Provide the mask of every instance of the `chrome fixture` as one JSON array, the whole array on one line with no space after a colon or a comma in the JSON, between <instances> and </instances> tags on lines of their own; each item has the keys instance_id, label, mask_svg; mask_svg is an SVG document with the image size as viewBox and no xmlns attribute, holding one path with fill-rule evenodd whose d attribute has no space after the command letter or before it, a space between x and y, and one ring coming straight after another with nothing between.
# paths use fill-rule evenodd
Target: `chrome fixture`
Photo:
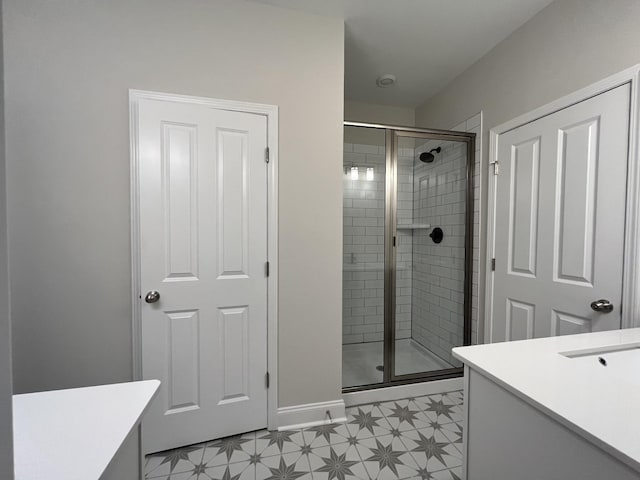
<instances>
[{"instance_id":1,"label":"chrome fixture","mask_svg":"<svg viewBox=\"0 0 640 480\"><path fill-rule=\"evenodd\" d=\"M590 305L593 311L604 313L609 313L613 311L614 307L609 300L605 299L601 299L591 303Z\"/></svg>"},{"instance_id":2,"label":"chrome fixture","mask_svg":"<svg viewBox=\"0 0 640 480\"><path fill-rule=\"evenodd\" d=\"M145 302L148 303L155 303L159 301L160 297L160 293L157 291L149 291L145 296Z\"/></svg>"}]
</instances>

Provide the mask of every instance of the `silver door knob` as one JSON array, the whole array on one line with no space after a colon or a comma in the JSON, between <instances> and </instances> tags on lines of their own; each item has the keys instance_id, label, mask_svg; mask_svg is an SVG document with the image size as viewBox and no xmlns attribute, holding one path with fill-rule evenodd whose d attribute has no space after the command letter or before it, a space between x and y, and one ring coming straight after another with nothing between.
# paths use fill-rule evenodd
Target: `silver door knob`
<instances>
[{"instance_id":1,"label":"silver door knob","mask_svg":"<svg viewBox=\"0 0 640 480\"><path fill-rule=\"evenodd\" d=\"M160 293L157 291L149 291L145 296L145 301L148 303L154 303L160 300Z\"/></svg>"},{"instance_id":2,"label":"silver door knob","mask_svg":"<svg viewBox=\"0 0 640 480\"><path fill-rule=\"evenodd\" d=\"M608 313L612 311L614 307L613 304L611 304L609 300L604 299L600 299L591 303L591 307L594 311L604 313Z\"/></svg>"}]
</instances>

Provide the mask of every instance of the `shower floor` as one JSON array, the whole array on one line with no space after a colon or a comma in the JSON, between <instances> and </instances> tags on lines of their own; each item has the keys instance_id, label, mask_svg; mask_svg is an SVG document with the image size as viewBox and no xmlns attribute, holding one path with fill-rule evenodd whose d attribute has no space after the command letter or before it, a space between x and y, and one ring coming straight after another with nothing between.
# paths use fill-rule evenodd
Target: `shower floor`
<instances>
[{"instance_id":1,"label":"shower floor","mask_svg":"<svg viewBox=\"0 0 640 480\"><path fill-rule=\"evenodd\" d=\"M343 388L378 383L382 382L383 372L376 370L376 366L383 365L383 342L369 342L343 345L343 367L342 374ZM452 368L450 364L428 350L412 339L402 339L396 341L396 373L400 375Z\"/></svg>"}]
</instances>

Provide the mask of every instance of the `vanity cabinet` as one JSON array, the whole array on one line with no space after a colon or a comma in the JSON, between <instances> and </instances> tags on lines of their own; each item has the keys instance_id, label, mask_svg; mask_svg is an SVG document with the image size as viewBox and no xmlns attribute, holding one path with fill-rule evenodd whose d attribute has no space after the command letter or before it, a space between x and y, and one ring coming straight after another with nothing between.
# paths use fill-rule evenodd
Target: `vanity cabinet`
<instances>
[{"instance_id":1,"label":"vanity cabinet","mask_svg":"<svg viewBox=\"0 0 640 480\"><path fill-rule=\"evenodd\" d=\"M150 403L156 394L161 383L157 379L134 382L13 395L13 420L15 480L133 480L141 478L141 457L138 443L137 428Z\"/></svg>"},{"instance_id":2,"label":"vanity cabinet","mask_svg":"<svg viewBox=\"0 0 640 480\"><path fill-rule=\"evenodd\" d=\"M640 480L640 360L640 328L621 331L605 332L458 348L454 349L454 356L465 363L465 410L463 479L472 480Z\"/></svg>"}]
</instances>

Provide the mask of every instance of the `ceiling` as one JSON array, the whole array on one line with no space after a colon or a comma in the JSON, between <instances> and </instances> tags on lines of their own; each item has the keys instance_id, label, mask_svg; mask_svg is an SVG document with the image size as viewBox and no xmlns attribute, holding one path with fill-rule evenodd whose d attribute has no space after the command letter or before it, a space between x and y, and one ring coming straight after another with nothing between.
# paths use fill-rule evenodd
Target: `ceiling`
<instances>
[{"instance_id":1,"label":"ceiling","mask_svg":"<svg viewBox=\"0 0 640 480\"><path fill-rule=\"evenodd\" d=\"M345 98L351 100L406 107L415 107L436 93L524 23L549 4L551 0L252 0L260 3L295 9L320 15L345 19ZM398 78L395 86L383 89L376 86L376 78L389 72Z\"/></svg>"}]
</instances>

